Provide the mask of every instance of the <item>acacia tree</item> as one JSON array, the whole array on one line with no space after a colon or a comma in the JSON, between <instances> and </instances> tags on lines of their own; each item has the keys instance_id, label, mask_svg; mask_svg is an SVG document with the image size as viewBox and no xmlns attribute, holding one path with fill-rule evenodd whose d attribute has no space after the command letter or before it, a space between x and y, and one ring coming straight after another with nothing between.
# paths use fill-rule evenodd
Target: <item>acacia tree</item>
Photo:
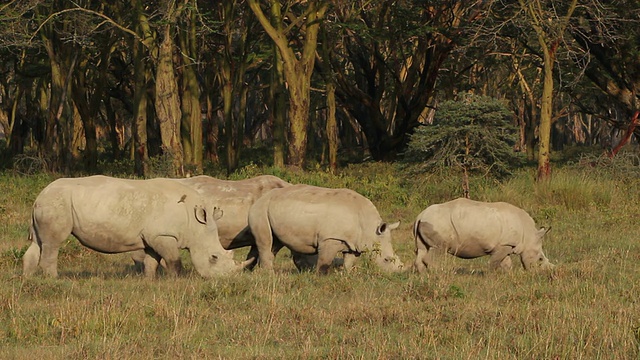
<instances>
[{"instance_id":1,"label":"acacia tree","mask_svg":"<svg viewBox=\"0 0 640 360\"><path fill-rule=\"evenodd\" d=\"M446 1L435 1L426 6L422 1L384 1L378 2L360 1L335 5L335 25L332 29L332 37L341 39L341 46L335 49L331 67L336 74L337 96L340 102L361 127L365 135L371 156L378 161L392 157L406 145L409 133L418 125L429 104L433 101L439 72L452 50L463 42L468 24L482 16L485 4L473 1L450 2Z\"/></svg>"},{"instance_id":2,"label":"acacia tree","mask_svg":"<svg viewBox=\"0 0 640 360\"><path fill-rule=\"evenodd\" d=\"M288 156L287 164L297 167L302 167L305 159L307 146L307 130L309 121L311 77L313 72L319 31L322 20L328 7L327 3L321 0L313 0L296 3L285 11L280 23L272 25L273 16L271 20L262 10L259 0L248 0L250 7L266 32L276 45L282 58L284 74L289 96ZM278 0L269 0L270 6L279 6ZM299 14L293 13L300 7Z\"/></svg>"},{"instance_id":3,"label":"acacia tree","mask_svg":"<svg viewBox=\"0 0 640 360\"><path fill-rule=\"evenodd\" d=\"M577 4L577 0L571 0L567 5L562 2L548 4L540 0L518 0L522 10L535 32L542 55L543 61L543 84L540 113L539 141L537 180L547 180L551 177L550 154L550 142L554 88L554 67L556 59L556 53L564 40L564 34Z\"/></svg>"}]
</instances>

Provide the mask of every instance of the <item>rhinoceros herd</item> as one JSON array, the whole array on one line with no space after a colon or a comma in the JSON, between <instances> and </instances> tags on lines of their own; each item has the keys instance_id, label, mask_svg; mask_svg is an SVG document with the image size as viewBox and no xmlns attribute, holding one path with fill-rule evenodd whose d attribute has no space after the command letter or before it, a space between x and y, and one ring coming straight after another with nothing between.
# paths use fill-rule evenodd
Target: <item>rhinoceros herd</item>
<instances>
[{"instance_id":1,"label":"rhinoceros herd","mask_svg":"<svg viewBox=\"0 0 640 360\"><path fill-rule=\"evenodd\" d=\"M360 253L369 253L380 268L389 271L400 271L412 267L404 265L392 248L391 233L400 224L384 222L372 201L350 189L333 189L301 184L293 185L275 176L263 175L251 179L232 181L203 176L180 179L163 179L136 180L97 176L57 179L42 190L34 202L29 233L30 245L23 257L23 275L32 276L40 266L46 275L57 277L57 259L60 246L71 233L85 246L99 252L108 253L131 252L133 260L143 267L146 277L154 277L160 263L170 274L181 272L180 249L188 249L194 269L205 278L235 272L258 265L266 269L273 269L273 259L284 245L290 250L296 267L301 270L315 268L321 274L327 273L339 253L343 254L345 271L351 269ZM511 254L519 254L524 268L553 267L542 251L542 239L548 230L536 228L534 221L525 211L507 203L487 203L457 198L447 203L432 205L419 214L413 226L416 254L413 268L421 273L433 264L433 254L437 249L462 258L473 258L489 255L491 268L511 268ZM250 246L245 262L234 261L231 249Z\"/></svg>"}]
</instances>

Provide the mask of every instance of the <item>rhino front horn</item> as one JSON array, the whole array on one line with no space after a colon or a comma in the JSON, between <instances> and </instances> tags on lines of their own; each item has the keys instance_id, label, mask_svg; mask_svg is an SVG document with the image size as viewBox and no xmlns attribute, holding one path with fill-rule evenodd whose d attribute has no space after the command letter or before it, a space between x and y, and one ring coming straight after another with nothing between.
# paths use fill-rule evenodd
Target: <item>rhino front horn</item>
<instances>
[{"instance_id":1,"label":"rhino front horn","mask_svg":"<svg viewBox=\"0 0 640 360\"><path fill-rule=\"evenodd\" d=\"M240 267L240 269L244 269L250 265L254 262L256 258L254 257L253 257L249 259L239 263Z\"/></svg>"}]
</instances>

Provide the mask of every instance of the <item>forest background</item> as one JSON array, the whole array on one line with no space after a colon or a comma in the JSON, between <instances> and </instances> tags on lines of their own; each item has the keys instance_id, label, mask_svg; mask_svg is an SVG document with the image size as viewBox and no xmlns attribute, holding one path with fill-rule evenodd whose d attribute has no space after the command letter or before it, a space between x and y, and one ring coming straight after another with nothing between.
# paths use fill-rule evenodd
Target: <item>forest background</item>
<instances>
[{"instance_id":1,"label":"forest background","mask_svg":"<svg viewBox=\"0 0 640 360\"><path fill-rule=\"evenodd\" d=\"M439 104L468 93L500 99L512 112L512 124L519 128L513 148L537 163L539 178L548 178L551 172L549 153L568 144L598 144L609 150L635 131L640 69L638 26L640 7L633 1L375 1L167 1L62 1L13 0L0 5L0 122L4 137L2 152L5 166L60 172L98 173L103 164L120 163L131 174L151 176L149 166L161 158L169 176L202 173L205 166L224 167L230 174L242 164L254 162L271 165L336 170L338 166L369 159L386 161L402 158L416 128L431 124Z\"/></svg>"}]
</instances>

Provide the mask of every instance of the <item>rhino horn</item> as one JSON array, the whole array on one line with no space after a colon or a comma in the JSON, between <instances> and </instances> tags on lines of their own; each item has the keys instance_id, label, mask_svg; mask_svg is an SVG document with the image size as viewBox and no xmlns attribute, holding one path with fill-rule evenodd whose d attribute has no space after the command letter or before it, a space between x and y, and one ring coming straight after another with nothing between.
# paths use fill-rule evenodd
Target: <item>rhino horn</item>
<instances>
[{"instance_id":1,"label":"rhino horn","mask_svg":"<svg viewBox=\"0 0 640 360\"><path fill-rule=\"evenodd\" d=\"M252 264L254 262L256 258L255 257L251 257L250 259L238 263L240 267L240 269L244 269L248 266Z\"/></svg>"}]
</instances>

